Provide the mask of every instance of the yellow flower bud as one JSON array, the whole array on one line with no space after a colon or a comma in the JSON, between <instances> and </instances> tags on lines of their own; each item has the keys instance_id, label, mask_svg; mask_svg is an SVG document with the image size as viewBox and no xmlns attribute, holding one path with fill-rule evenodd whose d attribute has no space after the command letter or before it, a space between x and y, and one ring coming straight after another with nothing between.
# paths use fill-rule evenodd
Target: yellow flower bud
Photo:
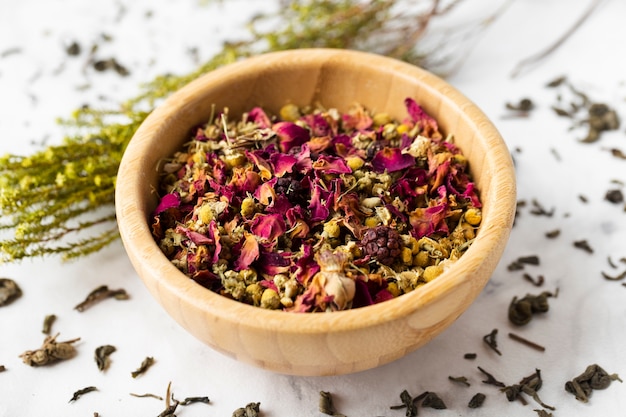
<instances>
[{"instance_id":1,"label":"yellow flower bud","mask_svg":"<svg viewBox=\"0 0 626 417\"><path fill-rule=\"evenodd\" d=\"M386 113L377 113L372 118L374 125L378 126L382 126L387 124L391 122L391 117Z\"/></svg>"},{"instance_id":2,"label":"yellow flower bud","mask_svg":"<svg viewBox=\"0 0 626 417\"><path fill-rule=\"evenodd\" d=\"M346 161L348 166L353 172L358 170L364 165L364 161L358 156L350 156L346 158Z\"/></svg>"},{"instance_id":3,"label":"yellow flower bud","mask_svg":"<svg viewBox=\"0 0 626 417\"><path fill-rule=\"evenodd\" d=\"M413 261L413 258L412 253L410 248L406 247L405 246L402 250L402 255L401 253L402 258L402 262L407 265L411 265Z\"/></svg>"},{"instance_id":4,"label":"yellow flower bud","mask_svg":"<svg viewBox=\"0 0 626 417\"><path fill-rule=\"evenodd\" d=\"M404 124L400 124L396 129L397 133L400 134L407 133L409 130L409 126L408 126Z\"/></svg>"},{"instance_id":5,"label":"yellow flower bud","mask_svg":"<svg viewBox=\"0 0 626 417\"><path fill-rule=\"evenodd\" d=\"M285 104L280 110L280 116L284 121L293 122L299 119L300 115L299 107L294 104Z\"/></svg>"},{"instance_id":6,"label":"yellow flower bud","mask_svg":"<svg viewBox=\"0 0 626 417\"><path fill-rule=\"evenodd\" d=\"M268 309L276 309L280 307L281 303L280 298L277 292L273 289L267 288L263 292L261 299L261 307Z\"/></svg>"},{"instance_id":7,"label":"yellow flower bud","mask_svg":"<svg viewBox=\"0 0 626 417\"><path fill-rule=\"evenodd\" d=\"M399 297L397 296L401 295L401 291L398 286L397 282L391 281L393 282L388 282L387 287L387 291L388 291L395 297Z\"/></svg>"},{"instance_id":8,"label":"yellow flower bud","mask_svg":"<svg viewBox=\"0 0 626 417\"><path fill-rule=\"evenodd\" d=\"M255 205L253 197L247 196L242 202L240 212L243 217L249 217L255 213L256 209L256 205Z\"/></svg>"},{"instance_id":9,"label":"yellow flower bud","mask_svg":"<svg viewBox=\"0 0 626 417\"><path fill-rule=\"evenodd\" d=\"M476 208L471 208L466 211L465 215L465 219L470 225L474 226L478 226L481 222L482 218L482 214L480 210Z\"/></svg>"},{"instance_id":10,"label":"yellow flower bud","mask_svg":"<svg viewBox=\"0 0 626 417\"><path fill-rule=\"evenodd\" d=\"M433 265L425 268L423 276L423 278L425 282L429 282L433 280L439 276L443 271L443 267L440 265Z\"/></svg>"},{"instance_id":11,"label":"yellow flower bud","mask_svg":"<svg viewBox=\"0 0 626 417\"><path fill-rule=\"evenodd\" d=\"M199 213L199 217L202 223L205 224L209 224L214 218L214 217L213 213L209 204L205 204L201 206Z\"/></svg>"}]
</instances>

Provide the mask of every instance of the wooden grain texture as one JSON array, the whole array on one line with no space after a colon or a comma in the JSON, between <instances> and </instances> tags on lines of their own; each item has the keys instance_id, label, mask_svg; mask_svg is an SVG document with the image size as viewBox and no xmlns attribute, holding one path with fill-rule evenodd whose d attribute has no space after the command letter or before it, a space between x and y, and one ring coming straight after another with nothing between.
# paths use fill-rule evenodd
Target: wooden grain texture
<instances>
[{"instance_id":1,"label":"wooden grain texture","mask_svg":"<svg viewBox=\"0 0 626 417\"><path fill-rule=\"evenodd\" d=\"M475 105L444 81L419 68L380 56L343 50L305 49L258 56L209 73L174 94L147 118L130 143L120 166L116 194L117 215L122 238L129 257L148 289L174 319L201 341L233 358L281 373L300 375L333 375L361 371L393 361L425 344L457 319L475 299L489 279L505 248L514 216L516 200L514 171L510 155L496 128ZM304 105L318 102L345 112L355 102L375 111L384 111L398 119L406 116L403 100L411 96L437 119L443 131L452 134L468 160L483 203L483 220L475 242L459 261L438 278L420 289L392 300L365 308L331 313L301 314L265 310L227 299L200 286L177 270L161 252L149 233L149 217L157 202L156 188L159 163L177 150L188 137L191 127L206 121L214 104L218 110L228 106L233 117L257 105L275 113L286 103Z\"/></svg>"}]
</instances>

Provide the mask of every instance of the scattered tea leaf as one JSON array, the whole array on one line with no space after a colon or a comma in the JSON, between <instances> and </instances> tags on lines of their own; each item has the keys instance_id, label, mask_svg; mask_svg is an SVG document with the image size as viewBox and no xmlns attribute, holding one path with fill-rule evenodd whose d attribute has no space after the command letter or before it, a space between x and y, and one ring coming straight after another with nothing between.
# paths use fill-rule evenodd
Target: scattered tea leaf
<instances>
[{"instance_id":1,"label":"scattered tea leaf","mask_svg":"<svg viewBox=\"0 0 626 417\"><path fill-rule=\"evenodd\" d=\"M499 381L490 373L486 371L482 368L480 367L481 366L477 367L480 372L484 374L487 378L488 379L481 381L484 383L489 385L493 385L499 387L504 387L506 386L503 382Z\"/></svg>"},{"instance_id":2,"label":"scattered tea leaf","mask_svg":"<svg viewBox=\"0 0 626 417\"><path fill-rule=\"evenodd\" d=\"M534 109L535 108L534 104L532 100L528 98L522 98L516 103L507 103L506 106L507 109L516 111L527 112Z\"/></svg>"},{"instance_id":3,"label":"scattered tea leaf","mask_svg":"<svg viewBox=\"0 0 626 417\"><path fill-rule=\"evenodd\" d=\"M584 372L570 381L565 382L565 390L574 395L576 399L584 403L588 402L590 396L593 390L602 390L608 388L612 381L622 381L617 374L608 374L603 368L596 364L593 364L588 366Z\"/></svg>"},{"instance_id":4,"label":"scattered tea leaf","mask_svg":"<svg viewBox=\"0 0 626 417\"><path fill-rule=\"evenodd\" d=\"M107 370L110 364L110 360L109 356L116 351L115 347L111 345L104 345L96 348L94 357L97 364L98 369L101 371Z\"/></svg>"},{"instance_id":5,"label":"scattered tea leaf","mask_svg":"<svg viewBox=\"0 0 626 417\"><path fill-rule=\"evenodd\" d=\"M0 278L0 307L8 305L20 297L22 294L21 288L19 286L15 281L9 278Z\"/></svg>"},{"instance_id":6,"label":"scattered tea leaf","mask_svg":"<svg viewBox=\"0 0 626 417\"><path fill-rule=\"evenodd\" d=\"M509 337L514 340L534 349L540 351L545 351L545 347L531 341L513 333L508 333Z\"/></svg>"},{"instance_id":7,"label":"scattered tea leaf","mask_svg":"<svg viewBox=\"0 0 626 417\"><path fill-rule=\"evenodd\" d=\"M626 153L620 149L616 148L610 148L604 150L608 150L612 155L613 156L617 158L626 160Z\"/></svg>"},{"instance_id":8,"label":"scattered tea leaf","mask_svg":"<svg viewBox=\"0 0 626 417\"><path fill-rule=\"evenodd\" d=\"M621 273L615 276L612 276L604 272L601 272L602 275L605 279L614 281L618 281L623 279L626 278L626 270Z\"/></svg>"},{"instance_id":9,"label":"scattered tea leaf","mask_svg":"<svg viewBox=\"0 0 626 417\"><path fill-rule=\"evenodd\" d=\"M554 214L555 209L553 208L549 210L548 210L535 199L534 200L533 198L532 203L533 208L531 209L530 213L534 215L541 216L552 217Z\"/></svg>"},{"instance_id":10,"label":"scattered tea leaf","mask_svg":"<svg viewBox=\"0 0 626 417\"><path fill-rule=\"evenodd\" d=\"M542 286L545 280L545 279L543 275L538 275L536 279L532 277L532 276L524 272L523 277L524 279L532 284L537 287Z\"/></svg>"},{"instance_id":11,"label":"scattered tea leaf","mask_svg":"<svg viewBox=\"0 0 626 417\"><path fill-rule=\"evenodd\" d=\"M534 409L533 411L537 412L538 416L539 417L553 417L553 414L546 411L542 409Z\"/></svg>"},{"instance_id":12,"label":"scattered tea leaf","mask_svg":"<svg viewBox=\"0 0 626 417\"><path fill-rule=\"evenodd\" d=\"M393 410L406 408L405 417L413 417L418 415L417 406L415 402L419 396L414 399L407 390L403 390L400 394L400 398L402 403L402 405L391 406L390 409L394 409Z\"/></svg>"},{"instance_id":13,"label":"scattered tea leaf","mask_svg":"<svg viewBox=\"0 0 626 417\"><path fill-rule=\"evenodd\" d=\"M169 382L167 388L165 398L165 409L157 417L177 417L174 413L179 405L178 401L174 399L173 395L171 392L171 382Z\"/></svg>"},{"instance_id":14,"label":"scattered tea leaf","mask_svg":"<svg viewBox=\"0 0 626 417\"><path fill-rule=\"evenodd\" d=\"M622 190L618 189L614 189L612 190L608 190L605 195L605 200L606 200L614 204L619 204L623 202L624 202L624 196Z\"/></svg>"},{"instance_id":15,"label":"scattered tea leaf","mask_svg":"<svg viewBox=\"0 0 626 417\"><path fill-rule=\"evenodd\" d=\"M149 393L141 394L130 393L131 396L139 398L152 398L163 401L163 397L153 394Z\"/></svg>"},{"instance_id":16,"label":"scattered tea leaf","mask_svg":"<svg viewBox=\"0 0 626 417\"><path fill-rule=\"evenodd\" d=\"M121 64L114 58L107 58L109 59L97 60L93 62L93 67L96 71L101 72L112 70L121 76L127 76L131 73L126 67Z\"/></svg>"},{"instance_id":17,"label":"scattered tea leaf","mask_svg":"<svg viewBox=\"0 0 626 417\"><path fill-rule=\"evenodd\" d=\"M482 407L486 398L485 394L481 393L476 393L471 399L468 404L468 407L473 409Z\"/></svg>"},{"instance_id":18,"label":"scattered tea leaf","mask_svg":"<svg viewBox=\"0 0 626 417\"><path fill-rule=\"evenodd\" d=\"M260 402L250 403L245 406L245 408L239 408L233 412L232 417L260 417Z\"/></svg>"},{"instance_id":19,"label":"scattered tea leaf","mask_svg":"<svg viewBox=\"0 0 626 417\"><path fill-rule=\"evenodd\" d=\"M66 54L69 56L76 56L80 55L81 51L81 48L79 43L75 41L72 41L65 49Z\"/></svg>"},{"instance_id":20,"label":"scattered tea leaf","mask_svg":"<svg viewBox=\"0 0 626 417\"><path fill-rule=\"evenodd\" d=\"M52 314L48 315L46 315L43 322L42 333L49 335L51 331L52 326L56 319L56 315Z\"/></svg>"},{"instance_id":21,"label":"scattered tea leaf","mask_svg":"<svg viewBox=\"0 0 626 417\"><path fill-rule=\"evenodd\" d=\"M45 338L41 348L34 350L28 350L20 355L24 363L30 366L43 366L58 361L70 359L74 357L76 353L76 350L72 344L80 340L79 338L62 342L56 342L58 334L52 337L48 336Z\"/></svg>"},{"instance_id":22,"label":"scattered tea leaf","mask_svg":"<svg viewBox=\"0 0 626 417\"><path fill-rule=\"evenodd\" d=\"M185 406L196 403L201 403L210 404L210 400L208 396L198 396L194 397L188 397L179 402L180 406Z\"/></svg>"},{"instance_id":23,"label":"scattered tea leaf","mask_svg":"<svg viewBox=\"0 0 626 417\"><path fill-rule=\"evenodd\" d=\"M523 398L522 394L530 395L535 401L543 407L552 410L556 409L554 407L546 404L540 399L537 392L543 384L541 376L540 370L536 369L534 373L524 378L517 384L516 384L502 388L501 391L505 393L507 399L511 402L519 399L524 405L527 401Z\"/></svg>"},{"instance_id":24,"label":"scattered tea leaf","mask_svg":"<svg viewBox=\"0 0 626 417\"><path fill-rule=\"evenodd\" d=\"M546 87L551 88L555 88L560 86L566 82L567 80L566 76L559 76L546 84Z\"/></svg>"},{"instance_id":25,"label":"scattered tea leaf","mask_svg":"<svg viewBox=\"0 0 626 417\"><path fill-rule=\"evenodd\" d=\"M0 365L0 373L3 372L7 371L6 370L6 367L4 365Z\"/></svg>"},{"instance_id":26,"label":"scattered tea leaf","mask_svg":"<svg viewBox=\"0 0 626 417\"><path fill-rule=\"evenodd\" d=\"M469 387L471 385L467 378L464 376L455 377L451 376L448 376L448 379L452 381Z\"/></svg>"},{"instance_id":27,"label":"scattered tea leaf","mask_svg":"<svg viewBox=\"0 0 626 417\"><path fill-rule=\"evenodd\" d=\"M578 240L580 241L576 241L572 244L577 248L583 250L588 253L591 254L594 252L587 240Z\"/></svg>"},{"instance_id":28,"label":"scattered tea leaf","mask_svg":"<svg viewBox=\"0 0 626 417\"><path fill-rule=\"evenodd\" d=\"M560 234L560 229L555 229L545 233L545 236L550 239L553 239L559 236Z\"/></svg>"},{"instance_id":29,"label":"scattered tea leaf","mask_svg":"<svg viewBox=\"0 0 626 417\"><path fill-rule=\"evenodd\" d=\"M585 195L579 194L578 197L580 201L586 204L589 200L588 199Z\"/></svg>"},{"instance_id":30,"label":"scattered tea leaf","mask_svg":"<svg viewBox=\"0 0 626 417\"><path fill-rule=\"evenodd\" d=\"M473 360L476 359L477 355L476 353L466 353L465 355L464 353L464 358L469 360Z\"/></svg>"},{"instance_id":31,"label":"scattered tea leaf","mask_svg":"<svg viewBox=\"0 0 626 417\"><path fill-rule=\"evenodd\" d=\"M89 293L85 300L76 306L75 309L81 312L92 306L98 302L108 298L114 298L117 300L126 300L130 298L124 289L110 290L107 285L102 285Z\"/></svg>"},{"instance_id":32,"label":"scattered tea leaf","mask_svg":"<svg viewBox=\"0 0 626 417\"><path fill-rule=\"evenodd\" d=\"M139 368L131 373L132 377L135 378L140 375L144 374L154 363L155 362L153 357L146 357L141 364Z\"/></svg>"},{"instance_id":33,"label":"scattered tea leaf","mask_svg":"<svg viewBox=\"0 0 626 417\"><path fill-rule=\"evenodd\" d=\"M324 414L336 417L345 417L345 415L337 412L334 406L332 396L330 392L320 391L319 406L319 411Z\"/></svg>"},{"instance_id":34,"label":"scattered tea leaf","mask_svg":"<svg viewBox=\"0 0 626 417\"><path fill-rule=\"evenodd\" d=\"M497 345L497 341L496 336L497 338L498 329L493 329L491 332L483 337L483 341L494 351L499 355L501 356L503 354L498 350Z\"/></svg>"},{"instance_id":35,"label":"scattered tea leaf","mask_svg":"<svg viewBox=\"0 0 626 417\"><path fill-rule=\"evenodd\" d=\"M443 401L436 393L432 392L427 392L423 399L421 403L422 407L427 407L435 409L448 409Z\"/></svg>"},{"instance_id":36,"label":"scattered tea leaf","mask_svg":"<svg viewBox=\"0 0 626 417\"><path fill-rule=\"evenodd\" d=\"M538 295L532 295L528 294L521 299L514 297L510 304L508 314L509 319L512 323L520 326L529 323L531 320L533 315L537 313L544 313L549 310L548 297L553 297L552 293L545 291Z\"/></svg>"},{"instance_id":37,"label":"scattered tea leaf","mask_svg":"<svg viewBox=\"0 0 626 417\"><path fill-rule=\"evenodd\" d=\"M77 401L79 398L85 394L95 391L98 389L94 386L88 386L88 387L78 390L74 393L72 397L69 401L70 402Z\"/></svg>"}]
</instances>

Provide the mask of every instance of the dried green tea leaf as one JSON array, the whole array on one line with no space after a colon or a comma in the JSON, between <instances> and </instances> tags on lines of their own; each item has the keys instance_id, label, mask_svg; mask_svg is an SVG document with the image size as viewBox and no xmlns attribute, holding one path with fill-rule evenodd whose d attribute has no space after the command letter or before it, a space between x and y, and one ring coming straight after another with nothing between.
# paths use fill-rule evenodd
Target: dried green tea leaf
<instances>
[{"instance_id":1,"label":"dried green tea leaf","mask_svg":"<svg viewBox=\"0 0 626 417\"><path fill-rule=\"evenodd\" d=\"M538 416L539 417L553 417L553 414L546 411L542 409L534 409L533 411L537 412Z\"/></svg>"},{"instance_id":2,"label":"dried green tea leaf","mask_svg":"<svg viewBox=\"0 0 626 417\"><path fill-rule=\"evenodd\" d=\"M345 417L345 415L337 412L335 408L333 403L333 399L331 393L324 391L320 391L319 406L319 411L324 414L336 417Z\"/></svg>"},{"instance_id":3,"label":"dried green tea leaf","mask_svg":"<svg viewBox=\"0 0 626 417\"><path fill-rule=\"evenodd\" d=\"M412 397L407 390L403 390L400 394L400 398L402 403L401 405L389 406L393 410L406 408L405 417L413 417L418 415L417 407L415 402L419 396L415 398Z\"/></svg>"},{"instance_id":4,"label":"dried green tea leaf","mask_svg":"<svg viewBox=\"0 0 626 417\"><path fill-rule=\"evenodd\" d=\"M581 249L590 254L594 254L592 253L594 252L587 240L582 240L578 241L575 241L573 244L575 248Z\"/></svg>"},{"instance_id":5,"label":"dried green tea leaf","mask_svg":"<svg viewBox=\"0 0 626 417\"><path fill-rule=\"evenodd\" d=\"M140 375L144 374L154 363L155 362L153 357L146 357L141 364L139 368L131 373L132 377L135 378Z\"/></svg>"},{"instance_id":6,"label":"dried green tea leaf","mask_svg":"<svg viewBox=\"0 0 626 417\"><path fill-rule=\"evenodd\" d=\"M89 293L85 300L76 306L75 309L81 312L92 306L96 303L105 299L110 298L114 298L118 300L126 300L130 298L124 289L110 290L106 285L102 285Z\"/></svg>"},{"instance_id":7,"label":"dried green tea leaf","mask_svg":"<svg viewBox=\"0 0 626 417\"><path fill-rule=\"evenodd\" d=\"M179 402L181 406L185 406L196 403L202 403L209 404L210 400L208 396L199 396L195 397L188 397Z\"/></svg>"},{"instance_id":8,"label":"dried green tea leaf","mask_svg":"<svg viewBox=\"0 0 626 417\"><path fill-rule=\"evenodd\" d=\"M162 401L163 399L163 397L159 396L158 395L149 393L141 394L130 393L131 396L139 398L153 398Z\"/></svg>"},{"instance_id":9,"label":"dried green tea leaf","mask_svg":"<svg viewBox=\"0 0 626 417\"><path fill-rule=\"evenodd\" d=\"M58 334L52 337L48 335L44 340L44 342L40 348L36 350L30 350L25 352L20 355L24 363L30 366L43 366L57 361L70 359L74 357L76 353L76 350L72 344L80 340L79 338L62 342L56 342Z\"/></svg>"},{"instance_id":10,"label":"dried green tea leaf","mask_svg":"<svg viewBox=\"0 0 626 417\"><path fill-rule=\"evenodd\" d=\"M45 316L43 323L42 333L46 334L50 334L51 330L51 328L56 319L56 315L52 314Z\"/></svg>"},{"instance_id":11,"label":"dried green tea leaf","mask_svg":"<svg viewBox=\"0 0 626 417\"><path fill-rule=\"evenodd\" d=\"M574 114L569 111L566 110L559 107L553 106L552 105L552 109L558 116L563 117L573 118L574 116Z\"/></svg>"},{"instance_id":12,"label":"dried green tea leaf","mask_svg":"<svg viewBox=\"0 0 626 417\"><path fill-rule=\"evenodd\" d=\"M537 287L542 286L545 280L544 276L542 275L538 275L536 279L534 278L530 275L526 273L524 275L523 273L523 278L527 281L528 281L532 284Z\"/></svg>"},{"instance_id":13,"label":"dried green tea leaf","mask_svg":"<svg viewBox=\"0 0 626 417\"><path fill-rule=\"evenodd\" d=\"M605 200L606 200L614 204L619 204L623 202L624 202L624 196L622 190L618 189L614 189L612 190L608 190L605 195Z\"/></svg>"},{"instance_id":14,"label":"dried green tea leaf","mask_svg":"<svg viewBox=\"0 0 626 417\"><path fill-rule=\"evenodd\" d=\"M469 360L473 360L476 359L477 355L476 353L466 353L465 355L464 353L464 358Z\"/></svg>"},{"instance_id":15,"label":"dried green tea leaf","mask_svg":"<svg viewBox=\"0 0 626 417\"><path fill-rule=\"evenodd\" d=\"M171 392L171 382L169 382L167 387L165 399L165 409L157 417L176 417L175 412L179 404L179 402L173 398L173 394Z\"/></svg>"},{"instance_id":16,"label":"dried green tea leaf","mask_svg":"<svg viewBox=\"0 0 626 417\"><path fill-rule=\"evenodd\" d=\"M606 149L611 152L612 156L613 156L620 159L625 159L626 161L626 152L623 151L617 148L609 148L611 149Z\"/></svg>"},{"instance_id":17,"label":"dried green tea leaf","mask_svg":"<svg viewBox=\"0 0 626 417\"><path fill-rule=\"evenodd\" d=\"M480 393L476 393L471 399L468 404L468 407L473 409L475 408L479 408L483 405L486 398L485 394Z\"/></svg>"},{"instance_id":18,"label":"dried green tea leaf","mask_svg":"<svg viewBox=\"0 0 626 417\"><path fill-rule=\"evenodd\" d=\"M0 365L0 373L6 371L6 367L4 365Z\"/></svg>"},{"instance_id":19,"label":"dried green tea leaf","mask_svg":"<svg viewBox=\"0 0 626 417\"><path fill-rule=\"evenodd\" d=\"M514 297L510 304L508 314L509 319L513 324L520 325L524 325L530 322L534 314L539 313L544 313L549 310L548 297L553 297L552 293L545 291L538 295L532 295L528 294L521 299Z\"/></svg>"},{"instance_id":20,"label":"dried green tea leaf","mask_svg":"<svg viewBox=\"0 0 626 417\"><path fill-rule=\"evenodd\" d=\"M7 278L0 278L0 307L7 305L11 303L22 295L21 289L15 281L11 279Z\"/></svg>"},{"instance_id":21,"label":"dried green tea leaf","mask_svg":"<svg viewBox=\"0 0 626 417\"><path fill-rule=\"evenodd\" d=\"M457 377L448 376L448 379L454 382L458 382L456 383L462 384L469 387L471 385L468 380L465 376L461 376Z\"/></svg>"},{"instance_id":22,"label":"dried green tea leaf","mask_svg":"<svg viewBox=\"0 0 626 417\"><path fill-rule=\"evenodd\" d=\"M536 369L534 373L524 378L517 384L516 384L502 388L501 391L504 392L509 401L520 400L523 404L527 404L525 400L521 395L522 394L530 395L535 401L543 407L552 410L556 409L554 407L546 404L540 399L537 392L543 384L540 370Z\"/></svg>"},{"instance_id":23,"label":"dried green tea leaf","mask_svg":"<svg viewBox=\"0 0 626 417\"><path fill-rule=\"evenodd\" d=\"M423 407L427 407L435 409L445 409L447 408L444 402L443 401L436 393L432 392L427 392L423 399L421 404Z\"/></svg>"},{"instance_id":24,"label":"dried green tea leaf","mask_svg":"<svg viewBox=\"0 0 626 417\"><path fill-rule=\"evenodd\" d=\"M552 239L558 237L560 234L560 229L555 229L545 233L546 238Z\"/></svg>"},{"instance_id":25,"label":"dried green tea leaf","mask_svg":"<svg viewBox=\"0 0 626 417\"><path fill-rule=\"evenodd\" d=\"M596 364L593 364L588 366L584 372L570 381L566 382L565 386L565 390L574 395L576 399L584 403L588 402L590 396L593 390L602 390L608 388L612 381L616 381L623 382L617 374L608 374L603 368Z\"/></svg>"},{"instance_id":26,"label":"dried green tea leaf","mask_svg":"<svg viewBox=\"0 0 626 417\"><path fill-rule=\"evenodd\" d=\"M481 381L484 383L489 385L493 385L499 387L504 387L506 386L503 382L499 381L491 374L479 366L480 367L477 367L480 372L484 374L487 378L488 379Z\"/></svg>"},{"instance_id":27,"label":"dried green tea leaf","mask_svg":"<svg viewBox=\"0 0 626 417\"><path fill-rule=\"evenodd\" d=\"M102 371L106 370L110 364L110 360L109 356L116 351L115 347L111 345L104 345L96 348L94 357L97 364L99 370Z\"/></svg>"},{"instance_id":28,"label":"dried green tea leaf","mask_svg":"<svg viewBox=\"0 0 626 417\"><path fill-rule=\"evenodd\" d=\"M602 275L605 279L615 281L624 280L622 279L626 278L626 270L616 276L612 276L604 272L601 272Z\"/></svg>"},{"instance_id":29,"label":"dried green tea leaf","mask_svg":"<svg viewBox=\"0 0 626 417\"><path fill-rule=\"evenodd\" d=\"M559 76L546 84L546 87L551 88L555 88L560 86L566 82L567 80L566 76Z\"/></svg>"},{"instance_id":30,"label":"dried green tea leaf","mask_svg":"<svg viewBox=\"0 0 626 417\"><path fill-rule=\"evenodd\" d=\"M245 406L245 408L240 408L234 411L232 415L232 417L259 417L260 415L260 404L261 403L258 402L254 403L250 403Z\"/></svg>"},{"instance_id":31,"label":"dried green tea leaf","mask_svg":"<svg viewBox=\"0 0 626 417\"><path fill-rule=\"evenodd\" d=\"M491 332L483 337L483 341L494 351L499 355L501 356L502 354L497 347L497 338L498 329L493 329Z\"/></svg>"},{"instance_id":32,"label":"dried green tea leaf","mask_svg":"<svg viewBox=\"0 0 626 417\"><path fill-rule=\"evenodd\" d=\"M95 391L98 389L94 386L88 386L88 387L78 390L74 393L72 397L69 401L70 402L76 401L77 400L82 396L87 393Z\"/></svg>"}]
</instances>

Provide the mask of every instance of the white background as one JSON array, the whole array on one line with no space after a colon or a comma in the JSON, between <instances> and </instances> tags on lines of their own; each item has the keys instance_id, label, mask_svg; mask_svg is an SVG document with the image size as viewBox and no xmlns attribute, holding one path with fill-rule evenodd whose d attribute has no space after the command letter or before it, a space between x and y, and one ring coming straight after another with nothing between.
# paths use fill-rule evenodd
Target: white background
<instances>
[{"instance_id":1,"label":"white background","mask_svg":"<svg viewBox=\"0 0 626 417\"><path fill-rule=\"evenodd\" d=\"M226 416L250 402L260 402L263 417L317 416L318 391L331 391L339 411L349 416L404 416L404 410L391 410L403 388L415 395L427 390L440 394L448 410L420 409L420 415L455 416L533 416L539 404L510 403L495 387L483 384L478 365L510 385L540 368L545 382L539 393L544 402L556 406L555 416L623 416L626 409L626 385L615 383L606 390L594 392L588 404L579 403L562 387L593 362L626 378L626 287L601 277L601 270L615 275L626 268L616 260L626 256L626 213L623 206L604 201L606 190L623 187L611 180L626 182L626 161L613 157L607 149L618 148L626 152L626 126L604 135L596 144L578 144L585 130L570 131L571 121L556 116L550 107L557 103L557 92L544 85L562 74L594 100L605 102L626 117L626 61L624 57L626 1L605 0L587 22L556 51L529 72L513 80L510 75L518 62L553 43L585 10L592 1L550 0L516 0L483 32L464 41L453 55L466 57L448 81L478 104L500 129L516 162L519 200L536 200L555 213L552 217L531 215L529 206L521 209L503 258L481 296L457 322L425 347L391 364L353 375L317 378L279 375L238 363L207 348L180 328L149 295L130 264L119 241L92 257L68 264L53 258L29 260L13 265L0 265L0 277L12 277L23 288L24 297L0 310L0 363L8 369L0 375L0 416L124 416L156 416L165 408L162 400L131 397L130 393L164 395L169 381L176 397L209 396L212 403L178 408L178 416ZM274 10L276 2L232 0L206 6L198 0L121 2L112 0L89 1L71 0L0 0L0 153L25 154L60 141L63 133L54 122L84 104L108 106L136 95L139 84L165 72L186 73L199 65L189 50L196 47L199 61L208 60L220 47L222 39L235 40L247 35L243 24L256 12ZM59 341L81 337L76 358L50 367L32 368L22 364L18 354L41 345L43 317L51 312L59 316L52 330L60 332ZM506 310L512 297L559 289L558 297L550 299L550 311L521 329L508 324ZM434 37L443 36L461 25L476 25L505 1L465 0L458 13L435 28ZM73 309L94 287L124 288L132 297L127 301L108 300L80 314ZM130 77L84 69L91 44L98 43L100 58L114 57L131 70ZM523 272L546 277L544 286L538 289L505 267L517 257L538 254L542 263ZM509 118L504 104L529 96L537 106L529 118ZM93 349L106 343L118 347L105 374L97 370L93 357ZM512 331L547 347L543 354L506 338ZM501 357L485 346L481 337L497 327ZM130 375L147 355L157 361L146 374L133 380ZM466 403L478 391L488 395L483 409L469 410ZM79 57L67 57L63 47L75 39L84 48ZM75 390L92 385L99 389L69 404ZM585 239L595 249L592 255L573 247L572 242ZM466 387L448 381L448 376L467 376L472 386ZM544 232L560 228L560 237L546 240ZM469 351L479 355L473 362L462 358ZM608 266L607 256L620 265L615 271ZM101 41L103 32L111 37L110 43Z\"/></svg>"}]
</instances>

